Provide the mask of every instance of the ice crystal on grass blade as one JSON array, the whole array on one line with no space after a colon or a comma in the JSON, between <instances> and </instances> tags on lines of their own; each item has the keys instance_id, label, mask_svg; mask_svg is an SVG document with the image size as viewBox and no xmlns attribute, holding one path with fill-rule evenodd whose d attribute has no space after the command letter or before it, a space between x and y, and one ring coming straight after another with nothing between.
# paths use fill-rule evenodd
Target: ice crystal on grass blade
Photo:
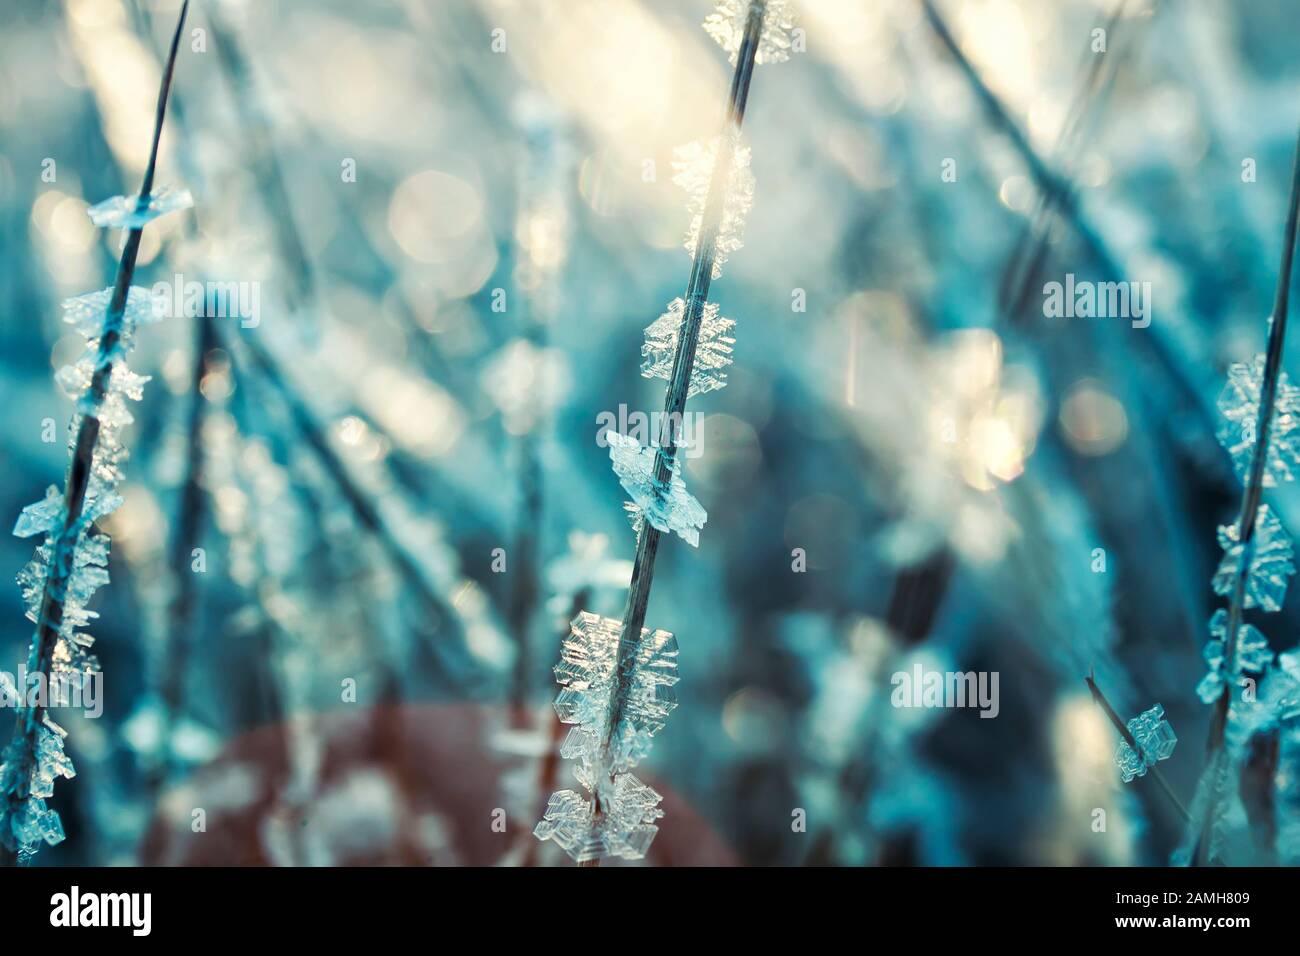
<instances>
[{"instance_id":1,"label":"ice crystal on grass blade","mask_svg":"<svg viewBox=\"0 0 1300 956\"><path fill-rule=\"evenodd\" d=\"M1259 505L1246 578L1244 608L1258 607L1267 612L1275 612L1281 609L1288 584L1288 579L1295 571L1292 561L1292 544L1279 519L1267 505ZM1230 596L1235 585L1235 578L1244 550L1238 539L1238 529L1236 524L1220 527L1218 531L1219 544L1226 552L1212 581L1215 592L1222 596Z\"/></svg>"},{"instance_id":2,"label":"ice crystal on grass blade","mask_svg":"<svg viewBox=\"0 0 1300 956\"><path fill-rule=\"evenodd\" d=\"M731 354L735 339L730 335L735 325L734 321L719 316L719 307L712 303L705 303L703 310L695 359L689 383L688 398L725 387L727 382L725 369L732 364ZM642 349L643 360L642 375L647 378L654 377L671 380L675 354L684 318L685 302L679 297L669 303L668 310L645 329L646 339Z\"/></svg>"},{"instance_id":3,"label":"ice crystal on grass blade","mask_svg":"<svg viewBox=\"0 0 1300 956\"><path fill-rule=\"evenodd\" d=\"M116 196L90 207L87 211L92 222L96 227L108 228L139 229L155 219L174 211L190 208L193 204L193 198L189 190L164 186L153 192L141 209L139 195L125 196Z\"/></svg>"},{"instance_id":4,"label":"ice crystal on grass blade","mask_svg":"<svg viewBox=\"0 0 1300 956\"><path fill-rule=\"evenodd\" d=\"M1244 481L1248 478L1256 446L1260 393L1264 375L1265 355L1256 355L1251 363L1236 363L1229 368L1227 383L1218 401L1218 406L1225 419L1217 434L1219 441L1230 454L1239 477ZM1300 467L1300 434L1296 431L1300 420L1300 389L1290 383L1285 372L1280 372L1268 440L1267 459L1263 473L1263 482L1266 487L1274 487L1281 483L1293 480Z\"/></svg>"},{"instance_id":5,"label":"ice crystal on grass blade","mask_svg":"<svg viewBox=\"0 0 1300 956\"><path fill-rule=\"evenodd\" d=\"M74 326L76 330L88 339L98 340L101 333L105 316L112 297L113 289L109 288L66 299L62 305L64 321ZM164 304L155 298L150 290L135 285L129 289L122 320L124 340L128 338L138 325L156 321L163 317Z\"/></svg>"},{"instance_id":6,"label":"ice crystal on grass blade","mask_svg":"<svg viewBox=\"0 0 1300 956\"><path fill-rule=\"evenodd\" d=\"M127 454L119 433L132 419L125 402L140 399L146 378L131 373L124 364L137 324L159 317L148 291L131 287L140 246L140 227L156 216L191 203L189 193L152 192L157 153L171 80L189 1L182 4L158 96L152 148L141 188L143 200L119 197L89 211L95 224L131 229L123 247L113 288L66 300L63 315L87 340L88 348L80 361L59 371L56 381L75 402L70 443L71 460L62 494L55 488L20 514L14 530L20 538L45 533L45 539L18 578L28 616L35 624L25 670L50 682L57 676L76 682L99 666L86 651L93 639L81 630L96 615L86 607L96 590L108 583L109 540L92 525L122 503L116 490ZM29 861L41 842L56 843L65 838L58 815L44 805L57 777L72 777L74 768L63 747L64 730L49 719L45 701L20 701L15 729L0 766L0 858L7 863Z\"/></svg>"},{"instance_id":7,"label":"ice crystal on grass blade","mask_svg":"<svg viewBox=\"0 0 1300 956\"><path fill-rule=\"evenodd\" d=\"M1226 680L1225 671L1225 643L1228 625L1228 612L1221 608L1215 612L1209 624L1212 639L1206 643L1203 655L1209 669L1197 688L1198 695L1205 704L1213 704L1223 692ZM1235 679L1245 672L1261 673L1271 663L1273 656L1266 637L1252 625L1244 624L1238 627L1238 637L1231 677Z\"/></svg>"},{"instance_id":8,"label":"ice crystal on grass blade","mask_svg":"<svg viewBox=\"0 0 1300 956\"><path fill-rule=\"evenodd\" d=\"M1177 739L1170 724L1164 718L1163 706L1156 704L1152 708L1129 721L1126 726L1141 752L1135 752L1126 740L1120 742L1115 753L1115 762L1120 768L1123 781L1127 783L1139 776L1144 776L1150 767L1172 755Z\"/></svg>"},{"instance_id":9,"label":"ice crystal on grass blade","mask_svg":"<svg viewBox=\"0 0 1300 956\"><path fill-rule=\"evenodd\" d=\"M794 28L793 5L789 0L766 0L766 11L755 57L756 64L780 63L789 59ZM744 38L750 7L750 0L721 0L716 10L705 19L703 26L707 33L724 49L734 67Z\"/></svg>"},{"instance_id":10,"label":"ice crystal on grass blade","mask_svg":"<svg viewBox=\"0 0 1300 956\"><path fill-rule=\"evenodd\" d=\"M600 751L610 719L617 650L623 622L582 611L571 624L571 632L564 644L560 663L555 667L556 679L562 687L555 700L555 709L562 722L577 725L566 740L562 753L566 758L582 760L578 778L588 786L602 759ZM677 683L677 642L669 631L644 629L634 649L635 664L619 726L610 731L609 769L613 774L627 771L648 753L651 738L661 730L677 701L671 688Z\"/></svg>"},{"instance_id":11,"label":"ice crystal on grass blade","mask_svg":"<svg viewBox=\"0 0 1300 956\"><path fill-rule=\"evenodd\" d=\"M643 857L658 828L652 822L663 815L658 806L661 796L628 772L649 752L652 740L677 702L672 688L677 682L677 642L671 632L643 629L628 658L634 663L625 688L618 688L618 646L623 622L583 611L574 618L555 673L561 688L554 705L561 722L574 725L561 747L562 757L579 761L574 775L592 795L591 799L569 789L552 794L545 815L534 831L539 840L554 839L577 863L612 857L635 859ZM617 727L611 727L615 694L622 692L625 701Z\"/></svg>"},{"instance_id":12,"label":"ice crystal on grass blade","mask_svg":"<svg viewBox=\"0 0 1300 956\"><path fill-rule=\"evenodd\" d=\"M665 814L658 806L662 796L630 774L619 775L606 789L602 798L602 814L595 813L595 802L569 789L552 794L542 819L533 832L541 840L551 839L577 863L610 858L643 859L658 829L654 822Z\"/></svg>"},{"instance_id":13,"label":"ice crystal on grass blade","mask_svg":"<svg viewBox=\"0 0 1300 956\"><path fill-rule=\"evenodd\" d=\"M691 219L684 246L692 258L696 257L706 214L710 189L719 155L720 145L725 142L731 154L721 156L727 165L723 182L721 215L717 225L711 278L718 279L730 254L742 248L745 222L753 202L755 181L749 167L751 151L733 134L713 138L708 144L696 141L674 149L673 167L676 172L672 180L688 194L688 209Z\"/></svg>"},{"instance_id":14,"label":"ice crystal on grass blade","mask_svg":"<svg viewBox=\"0 0 1300 956\"><path fill-rule=\"evenodd\" d=\"M632 498L637 509L661 532L675 533L694 547L698 547L699 533L707 519L707 513L697 499L688 492L680 474L680 461L673 461L671 478L666 487L655 479L656 448L641 445L636 439L611 431L606 434L612 465L623 487Z\"/></svg>"},{"instance_id":15,"label":"ice crystal on grass blade","mask_svg":"<svg viewBox=\"0 0 1300 956\"><path fill-rule=\"evenodd\" d=\"M617 433L606 433L614 470L633 501L626 507L638 539L624 621L578 615L556 676L564 687L555 705L563 720L577 723L561 748L562 755L582 760L577 777L593 792L590 800L568 790L555 795L535 833L540 839L554 839L579 862L597 863L602 856L641 857L657 829L659 795L626 772L645 752L674 702L668 689L676 682L676 642L669 633L644 629L660 535L671 531L695 547L707 516L699 502L687 492L679 470L677 437L689 395L723 386L731 345L731 324L707 304L710 283L729 254L741 246L740 236L755 186L749 170L749 150L739 143L754 64L784 58L788 46L789 13L785 0L727 0L705 27L737 55L722 135L707 143L694 143L675 152L675 181L687 190L692 223L685 243L693 261L686 291L647 332L645 375L669 378L658 449Z\"/></svg>"}]
</instances>

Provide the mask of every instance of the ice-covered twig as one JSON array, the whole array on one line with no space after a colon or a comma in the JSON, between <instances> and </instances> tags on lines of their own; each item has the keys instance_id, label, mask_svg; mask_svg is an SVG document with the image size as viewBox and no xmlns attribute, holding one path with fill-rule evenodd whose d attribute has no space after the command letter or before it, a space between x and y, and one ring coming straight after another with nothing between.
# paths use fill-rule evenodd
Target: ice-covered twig
<instances>
[{"instance_id":1,"label":"ice-covered twig","mask_svg":"<svg viewBox=\"0 0 1300 956\"><path fill-rule=\"evenodd\" d=\"M109 199L88 210L96 225L128 229L112 289L65 301L65 315L91 343L84 359L59 373L60 384L77 398L72 456L62 496L53 487L44 501L25 509L14 531L21 537L46 532L46 541L20 577L36 629L26 663L27 674L81 679L97 667L86 650L92 639L80 630L94 614L84 608L94 590L107 582L108 538L91 530L93 522L111 512L120 502L115 490L126 454L117 432L132 420L124 402L139 398L145 379L127 370L124 359L137 324L156 317L147 291L131 287L144 225L158 216L190 205L187 191L153 190L157 156L180 39L188 8L188 0L182 5L159 90L150 154L138 196ZM72 777L74 770L62 747L66 732L49 719L45 701L35 700L20 708L13 737L5 750L0 776L0 863L27 862L43 841L54 845L65 836L57 813L45 806L56 776Z\"/></svg>"},{"instance_id":2,"label":"ice-covered twig","mask_svg":"<svg viewBox=\"0 0 1300 956\"><path fill-rule=\"evenodd\" d=\"M1255 398L1254 446L1238 516L1233 526L1221 535L1227 554L1214 582L1216 592L1229 598L1226 619L1222 621L1222 672L1232 676L1239 670L1244 609L1257 605L1268 611L1279 608L1287 576L1295 571L1290 561L1290 541L1268 507L1260 502L1275 459L1272 447L1279 388L1282 382L1281 365L1288 317L1289 297L1300 208L1300 138L1294 156L1287 217L1266 352ZM1193 857L1198 864L1210 862L1211 832L1221 797L1220 788L1232 693L1229 682L1223 680L1214 704L1206 752L1206 776L1212 782L1199 824L1200 832Z\"/></svg>"},{"instance_id":3,"label":"ice-covered twig","mask_svg":"<svg viewBox=\"0 0 1300 956\"><path fill-rule=\"evenodd\" d=\"M201 385L209 367L210 354L216 343L213 319L205 314L196 318L195 351L187 430L185 468L175 512L175 527L171 535L169 567L175 584L168 608L167 650L161 663L160 698L163 709L163 733L166 740L183 711L185 678L192 648L191 632L197 588L196 576L188 571L191 551L196 547L204 518L203 435L206 401ZM163 746L158 765L152 771L151 786L156 792L171 770L173 747Z\"/></svg>"},{"instance_id":4,"label":"ice-covered twig","mask_svg":"<svg viewBox=\"0 0 1300 956\"><path fill-rule=\"evenodd\" d=\"M1096 683L1094 676L1090 674L1085 680L1093 699L1103 711L1122 738L1122 744L1116 760L1126 760L1125 782L1144 774L1149 770L1165 794L1186 822L1190 818L1187 810L1156 765L1157 761L1164 759L1171 753L1176 740L1167 722L1163 720L1163 709L1158 705L1129 724L1142 723L1142 717L1152 714L1152 720L1143 723L1150 725L1152 730L1159 731L1155 736L1160 746L1156 748L1145 746L1136 739L1133 732L1114 709Z\"/></svg>"},{"instance_id":5,"label":"ice-covered twig","mask_svg":"<svg viewBox=\"0 0 1300 956\"><path fill-rule=\"evenodd\" d=\"M699 504L687 493L678 472L677 454L685 406L698 370L697 356L706 318L716 322L716 313L707 310L709 289L721 263L719 252L738 248L738 231L743 212L751 185L736 171L747 159L739 140L755 62L784 60L790 23L788 0L723 0L705 27L732 56L735 64L722 135L711 152L712 166L705 180L697 163L685 163L686 185L692 196L692 225L687 239L693 265L680 309L670 308L669 315L681 314L675 342L656 324L649 330L651 354L671 342L674 350L660 433L655 449L629 448L627 438L610 436L611 457L623 485L634 498L637 546L627 602L621 622L585 613L576 616L556 676L564 687L555 703L563 721L577 724L565 743L564 756L581 758L578 778L593 795L590 801L571 790L556 792L535 832L540 839L553 839L582 865L596 865L605 857L641 858L657 830L659 795L628 772L641 758L675 702L669 689L676 683L676 641L667 631L645 629L644 625L661 533L670 529L691 540L705 520ZM729 328L714 328L707 338L716 344Z\"/></svg>"}]
</instances>

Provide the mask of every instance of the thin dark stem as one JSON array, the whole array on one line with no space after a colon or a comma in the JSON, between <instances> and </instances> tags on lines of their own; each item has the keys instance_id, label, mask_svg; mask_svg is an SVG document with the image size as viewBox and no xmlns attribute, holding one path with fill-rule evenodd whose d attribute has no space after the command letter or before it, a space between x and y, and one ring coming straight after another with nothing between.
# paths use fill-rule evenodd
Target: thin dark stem
<instances>
[{"instance_id":1,"label":"thin dark stem","mask_svg":"<svg viewBox=\"0 0 1300 956\"><path fill-rule=\"evenodd\" d=\"M48 674L63 622L67 595L75 565L75 553L85 527L84 508L101 427L98 415L108 393L114 358L122 339L126 306L138 256L142 227L130 228L119 261L110 302L105 313L91 382L80 406L86 410L80 422L65 485L64 523L52 545L48 569L27 664L27 673ZM19 711L13 738L22 740L16 777L25 783L18 791L8 790L0 816L4 821L0 865L16 864L18 848L6 845L12 838L8 821L29 798L30 778L36 767L37 732L45 709L37 702ZM180 39L188 8L188 0L182 5L159 90L151 149L137 204L139 211L147 208L150 201L163 122Z\"/></svg>"},{"instance_id":2,"label":"thin dark stem","mask_svg":"<svg viewBox=\"0 0 1300 956\"><path fill-rule=\"evenodd\" d=\"M1224 674L1233 674L1245 602L1246 587L1255 543L1256 521L1262 495L1270 442L1270 435L1286 331L1297 229L1300 218L1300 141L1298 137L1293 166L1289 203L1255 427L1256 440L1236 527L1241 550L1231 593L1224 642ZM1206 768L1215 774L1224 747L1231 697L1230 685L1225 681L1222 693L1215 702L1206 749ZM1208 862L1209 835L1218 802L1217 778L1213 784L1195 854L1197 863Z\"/></svg>"},{"instance_id":3,"label":"thin dark stem","mask_svg":"<svg viewBox=\"0 0 1300 956\"><path fill-rule=\"evenodd\" d=\"M1071 184L1051 167L1035 149L1003 104L985 82L957 42L932 0L920 0L927 22L959 68L967 84L980 102L991 123L1006 137L1027 168L1040 193L1057 207L1072 230L1108 281L1120 281L1122 274L1120 264L1105 242L1084 215ZM1177 388L1186 405L1198 416L1203 433L1213 435L1216 425L1197 385L1190 379L1184 366L1175 356L1170 345L1158 335L1134 337L1137 343L1150 351L1151 356Z\"/></svg>"},{"instance_id":4,"label":"thin dark stem","mask_svg":"<svg viewBox=\"0 0 1300 956\"><path fill-rule=\"evenodd\" d=\"M669 487L703 316L711 282L722 216L735 153L734 140L742 125L765 13L763 0L751 2L731 86L723 135L720 139L685 297L684 316L676 347L670 383L665 397L663 423L653 469L657 486ZM634 677L637 645L643 629L661 534L645 520L638 538L633 570L616 655L616 678L602 749L608 769L611 746L616 736ZM597 792L596 814L603 812Z\"/></svg>"},{"instance_id":5,"label":"thin dark stem","mask_svg":"<svg viewBox=\"0 0 1300 956\"><path fill-rule=\"evenodd\" d=\"M440 596L422 568L421 563L398 538L372 499L353 478L348 468L331 447L324 427L286 379L274 357L252 337L242 337L231 334L226 337L234 353L251 357L251 363L279 395L294 425L325 472L354 512L359 522L389 556L407 583L421 600L434 625L442 627L455 620L455 613ZM465 649L461 645L454 649L436 641L433 648L448 678L466 675Z\"/></svg>"},{"instance_id":6,"label":"thin dark stem","mask_svg":"<svg viewBox=\"0 0 1300 956\"><path fill-rule=\"evenodd\" d=\"M1034 218L1028 223L1005 274L999 296L1002 312L1015 316L1021 312L1031 291L1034 279L1047 257L1050 227L1057 217L1057 193L1041 192ZM1054 151L1054 156L1069 156L1083 127L1090 100L1098 96L1108 82L1106 68L1118 63L1116 55L1099 55L1091 51L1091 37L1087 46L1088 68L1057 139ZM1114 36L1131 0L1118 0L1110 13L1103 29L1114 50ZM1108 77L1113 80L1115 73L1113 69Z\"/></svg>"},{"instance_id":7,"label":"thin dark stem","mask_svg":"<svg viewBox=\"0 0 1300 956\"><path fill-rule=\"evenodd\" d=\"M1144 750L1137 742L1120 716L1114 709L1096 683L1093 676L1089 675L1085 680L1094 700L1101 708L1127 745L1137 754L1145 759ZM1158 766L1152 765L1149 769L1151 774L1167 797L1185 821L1190 821L1190 814L1160 771Z\"/></svg>"},{"instance_id":8,"label":"thin dark stem","mask_svg":"<svg viewBox=\"0 0 1300 956\"><path fill-rule=\"evenodd\" d=\"M315 295L314 272L300 232L297 227L283 169L272 143L269 126L256 104L256 89L249 59L234 30L228 26L217 4L209 4L206 11L217 62L230 86L234 103L246 142L244 151L264 199L277 250L291 280L288 298L295 309L310 303Z\"/></svg>"},{"instance_id":9,"label":"thin dark stem","mask_svg":"<svg viewBox=\"0 0 1300 956\"><path fill-rule=\"evenodd\" d=\"M203 430L207 401L202 392L202 382L208 371L210 355L217 343L213 320L204 309L197 325L191 400L188 426L186 467L176 510L176 527L170 543L170 564L175 582L175 592L169 608L168 648L163 660L160 694L164 715L164 726L169 734L176 718L183 712L185 677L193 643L190 629L193 623L196 588L194 573L187 565L201 531L203 519ZM171 749L168 745L154 774L153 789L160 787L171 770Z\"/></svg>"}]
</instances>

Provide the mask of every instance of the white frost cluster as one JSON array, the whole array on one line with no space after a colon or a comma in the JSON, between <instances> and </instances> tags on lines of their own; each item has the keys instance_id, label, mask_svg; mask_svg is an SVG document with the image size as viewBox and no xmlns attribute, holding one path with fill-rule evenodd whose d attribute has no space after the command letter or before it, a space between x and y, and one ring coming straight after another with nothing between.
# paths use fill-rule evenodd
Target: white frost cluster
<instances>
[{"instance_id":1,"label":"white frost cluster","mask_svg":"<svg viewBox=\"0 0 1300 956\"><path fill-rule=\"evenodd\" d=\"M573 726L561 747L561 756L578 761L574 774L590 796L567 790L554 793L534 833L540 840L552 839L577 862L616 857L634 859L643 858L658 829L654 821L661 817L660 795L629 772L649 751L653 737L663 726L676 701L672 688L677 682L677 642L671 632L643 629L632 657L633 663L626 688L618 689L617 658L622 622L583 611L573 621L555 672L561 688L554 705L560 720ZM617 693L624 702L618 726L611 729L612 707Z\"/></svg>"},{"instance_id":2,"label":"white frost cluster","mask_svg":"<svg viewBox=\"0 0 1300 956\"><path fill-rule=\"evenodd\" d=\"M1236 363L1229 367L1227 383L1218 400L1218 407L1224 419L1217 433L1218 440L1230 454L1239 478L1245 481L1248 477L1256 445L1260 395L1266 359L1262 353L1248 363ZM1290 383L1286 374L1280 371L1269 433L1269 446L1263 474L1264 485L1269 488L1293 480L1300 466L1300 389Z\"/></svg>"},{"instance_id":3,"label":"white frost cluster","mask_svg":"<svg viewBox=\"0 0 1300 956\"><path fill-rule=\"evenodd\" d=\"M723 154L725 169L719 171L719 187L723 190L721 212L715 243L712 278L717 279L722 275L721 268L733 253L743 247L743 233L746 220L753 203L755 181L750 168L751 149L742 144L736 135L730 134L706 142L694 141L674 149L673 167L675 171L673 181L689 195L688 208L691 220L683 246L693 258L697 252L721 145L725 139L730 155Z\"/></svg>"},{"instance_id":4,"label":"white frost cluster","mask_svg":"<svg viewBox=\"0 0 1300 956\"><path fill-rule=\"evenodd\" d=\"M734 321L720 316L718 304L704 303L696 351L688 389L688 398L725 387L727 383L726 368L732 364L732 354ZM646 328L642 354L643 358L642 377L671 380L676 351L685 317L685 301L679 297L669 303L668 310Z\"/></svg>"},{"instance_id":5,"label":"white frost cluster","mask_svg":"<svg viewBox=\"0 0 1300 956\"><path fill-rule=\"evenodd\" d=\"M758 65L783 62L789 58L795 26L792 0L766 0L763 25L760 33L755 61ZM706 18L703 24L704 29L727 53L733 66L736 64L739 50L742 44L751 5L750 0L721 0L716 10Z\"/></svg>"},{"instance_id":6,"label":"white frost cluster","mask_svg":"<svg viewBox=\"0 0 1300 956\"><path fill-rule=\"evenodd\" d=\"M638 515L647 519L654 528L665 533L675 533L692 546L698 548L699 534L707 519L707 512L695 497L688 492L680 473L680 460L674 460L670 480L665 484L656 480L655 471L656 448L642 445L634 438L611 431L606 433L612 465L623 487L631 497Z\"/></svg>"},{"instance_id":7,"label":"white frost cluster","mask_svg":"<svg viewBox=\"0 0 1300 956\"><path fill-rule=\"evenodd\" d=\"M1294 572L1292 542L1275 513L1266 505L1260 505L1257 511L1252 545L1246 573L1244 608L1258 607L1267 612L1279 612L1284 600L1289 578ZM1238 568L1243 558L1243 546L1238 540L1238 529L1236 523L1218 528L1218 540L1225 553L1212 582L1215 593L1227 597L1232 593Z\"/></svg>"},{"instance_id":8,"label":"white frost cluster","mask_svg":"<svg viewBox=\"0 0 1300 956\"><path fill-rule=\"evenodd\" d=\"M39 625L46 590L50 589L62 607L47 680L58 677L75 682L99 667L89 650L94 638L82 630L97 615L86 608L95 591L108 583L109 537L95 531L92 525L122 504L116 490L127 454L120 438L121 428L133 420L126 401L140 399L147 378L131 372L124 362L137 324L156 318L148 290L131 288L115 345L102 350L99 339L112 293L110 289L65 300L64 319L89 339L82 358L56 373L56 381L77 405L70 428L73 451L83 420L88 416L98 419L99 427L80 515L70 523L63 492L51 485L43 499L22 509L13 532L18 537L46 536L33 558L17 576L29 620ZM63 749L64 731L44 713L39 721L15 737L6 748L0 773L0 791L7 802L7 832L0 833L0 840L27 859L41 841L54 845L65 837L57 813L45 807L56 777L70 778L75 772ZM99 370L109 373L103 395L96 395L91 383Z\"/></svg>"}]
</instances>

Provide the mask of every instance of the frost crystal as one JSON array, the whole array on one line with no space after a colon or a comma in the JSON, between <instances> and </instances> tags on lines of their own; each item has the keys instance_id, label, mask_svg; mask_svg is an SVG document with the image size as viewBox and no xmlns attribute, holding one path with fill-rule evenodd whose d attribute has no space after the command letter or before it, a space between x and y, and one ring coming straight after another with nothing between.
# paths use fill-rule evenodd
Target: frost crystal
<instances>
[{"instance_id":1,"label":"frost crystal","mask_svg":"<svg viewBox=\"0 0 1300 956\"><path fill-rule=\"evenodd\" d=\"M1292 561L1292 544L1278 518L1267 505L1260 505L1257 513L1246 583L1244 607L1251 608L1257 606L1268 612L1278 612L1284 600L1289 578L1295 571ZM1238 569L1243 557L1243 545L1238 542L1238 527L1234 524L1218 528L1218 542L1226 552L1212 581L1215 592L1222 596L1230 595L1233 590Z\"/></svg>"},{"instance_id":2,"label":"frost crystal","mask_svg":"<svg viewBox=\"0 0 1300 956\"><path fill-rule=\"evenodd\" d=\"M0 769L0 786L13 807L7 818L10 832L3 835L3 843L19 848L20 862L26 862L41 842L54 845L62 841L65 835L58 814L46 806L45 800L53 794L55 777L72 778L76 772L62 745L67 732L46 715L33 729L35 740L32 748L26 734L17 734L4 750L4 762ZM33 752L35 756L35 766L29 764Z\"/></svg>"},{"instance_id":3,"label":"frost crystal","mask_svg":"<svg viewBox=\"0 0 1300 956\"><path fill-rule=\"evenodd\" d=\"M97 340L101 334L106 313L112 297L113 288L109 287L102 290L66 299L62 304L64 321L72 325L89 340ZM158 321L164 314L163 304L155 298L152 292L144 287L133 286L129 289L123 317L124 333L132 333L137 325Z\"/></svg>"},{"instance_id":4,"label":"frost crystal","mask_svg":"<svg viewBox=\"0 0 1300 956\"><path fill-rule=\"evenodd\" d=\"M534 831L539 840L552 839L578 862L609 857L642 858L658 829L652 822L664 814L657 808L661 796L628 772L649 752L653 736L663 727L676 702L673 686L677 683L677 643L671 632L643 629L632 653L630 673L620 682L616 664L622 622L583 611L573 621L555 672L561 688L554 705L561 722L573 725L561 748L562 757L579 761L574 776L593 795L590 799L570 789L552 794L545 815ZM616 696L622 699L618 726L610 729Z\"/></svg>"},{"instance_id":5,"label":"frost crystal","mask_svg":"<svg viewBox=\"0 0 1300 956\"><path fill-rule=\"evenodd\" d=\"M140 229L149 222L171 212L189 208L193 205L193 197L188 190L167 186L153 192L144 208L140 208L138 195L128 196L116 196L90 207L87 211L92 223L97 227Z\"/></svg>"},{"instance_id":6,"label":"frost crystal","mask_svg":"<svg viewBox=\"0 0 1300 956\"><path fill-rule=\"evenodd\" d=\"M1163 706L1158 704L1128 722L1127 728L1137 744L1140 752L1135 752L1126 741L1121 741L1115 753L1115 762L1119 767L1125 784L1138 776L1144 776L1149 768L1159 761L1166 759L1172 755L1177 739L1170 724L1164 718Z\"/></svg>"},{"instance_id":7,"label":"frost crystal","mask_svg":"<svg viewBox=\"0 0 1300 956\"><path fill-rule=\"evenodd\" d=\"M24 538L52 531L63 519L63 495L57 486L51 485L47 488L45 498L40 501L24 507L12 533L17 537Z\"/></svg>"},{"instance_id":8,"label":"frost crystal","mask_svg":"<svg viewBox=\"0 0 1300 956\"><path fill-rule=\"evenodd\" d=\"M766 10L755 59L756 64L778 63L788 60L792 43L792 33L794 26L792 3L788 0L766 0ZM705 19L703 26L706 31L728 54L732 65L736 64L739 50L743 41L750 4L749 0L721 0L716 10Z\"/></svg>"},{"instance_id":9,"label":"frost crystal","mask_svg":"<svg viewBox=\"0 0 1300 956\"><path fill-rule=\"evenodd\" d=\"M673 461L671 477L666 487L655 479L656 448L643 446L635 439L610 430L606 435L613 467L623 487L632 498L635 505L656 529L665 533L675 533L692 546L698 548L699 534L707 519L707 513L696 498L689 493L680 475L680 461Z\"/></svg>"},{"instance_id":10,"label":"frost crystal","mask_svg":"<svg viewBox=\"0 0 1300 956\"><path fill-rule=\"evenodd\" d=\"M755 181L749 167L751 151L732 135L714 138L707 143L697 141L675 148L673 166L676 172L672 180L689 195L688 210L692 219L683 245L693 258L697 253L720 145L725 140L732 152L724 180L721 184L723 191L721 215L715 241L712 279L721 277L721 268L732 253L742 248L744 225L753 201Z\"/></svg>"},{"instance_id":11,"label":"frost crystal","mask_svg":"<svg viewBox=\"0 0 1300 956\"><path fill-rule=\"evenodd\" d=\"M1212 704L1222 695L1226 681L1224 671L1228 613L1225 609L1218 609L1209 622L1211 640L1206 643L1203 655L1209 669L1197 688L1198 695L1205 704ZM1274 657L1266 637L1252 625L1244 624L1239 626L1235 656L1231 676L1234 681L1244 672L1262 673Z\"/></svg>"},{"instance_id":12,"label":"frost crystal","mask_svg":"<svg viewBox=\"0 0 1300 956\"><path fill-rule=\"evenodd\" d=\"M704 303L696 352L688 390L688 398L722 388L727 384L725 368L732 364L731 353L735 340L731 335L735 322L719 316L719 307L712 303ZM666 380L671 380L676 350L685 316L685 301L679 297L669 303L668 310L645 330L646 340L642 348L642 375L647 378L656 377Z\"/></svg>"},{"instance_id":13,"label":"frost crystal","mask_svg":"<svg viewBox=\"0 0 1300 956\"><path fill-rule=\"evenodd\" d=\"M154 318L151 296L145 289L132 288L114 348L101 350L98 338L104 327L111 289L68 299L64 304L65 318L90 340L80 361L57 372L56 381L77 404L71 427L73 453L83 420L92 415L99 423L80 511L71 522L60 489L51 485L43 499L22 509L13 531L17 537L46 536L17 578L29 621L54 631L46 679L63 678L73 686L99 666L88 650L94 639L82 630L97 616L87 606L97 590L108 583L109 538L93 529L93 523L115 510L123 502L116 490L127 455L120 437L121 427L133 421L126 401L140 399L147 377L136 375L124 363L136 323ZM0 787L5 805L0 842L18 852L21 859L29 857L41 841L53 844L64 838L58 814L44 805L56 778L73 776L73 767L63 748L64 731L43 714L41 720L16 736L5 749L0 774ZM61 613L42 621L48 596ZM97 372L106 371L100 390L92 387Z\"/></svg>"},{"instance_id":14,"label":"frost crystal","mask_svg":"<svg viewBox=\"0 0 1300 956\"><path fill-rule=\"evenodd\" d=\"M595 802L571 790L552 793L542 821L535 826L534 835L541 840L551 839L577 863L616 857L633 860L643 858L658 831L654 821L665 815L657 806L662 796L630 774L616 776L602 794L602 814L595 814Z\"/></svg>"},{"instance_id":15,"label":"frost crystal","mask_svg":"<svg viewBox=\"0 0 1300 956\"><path fill-rule=\"evenodd\" d=\"M1235 363L1228 370L1228 380L1217 404L1225 419L1217 433L1218 439L1231 456L1238 475L1243 481L1247 479L1256 445L1260 395L1266 358L1260 353L1249 363ZM1296 433L1300 420L1300 389L1290 384L1286 373L1280 372L1269 436L1269 447L1263 475L1264 486L1270 487L1293 480L1300 465L1300 434Z\"/></svg>"}]
</instances>

